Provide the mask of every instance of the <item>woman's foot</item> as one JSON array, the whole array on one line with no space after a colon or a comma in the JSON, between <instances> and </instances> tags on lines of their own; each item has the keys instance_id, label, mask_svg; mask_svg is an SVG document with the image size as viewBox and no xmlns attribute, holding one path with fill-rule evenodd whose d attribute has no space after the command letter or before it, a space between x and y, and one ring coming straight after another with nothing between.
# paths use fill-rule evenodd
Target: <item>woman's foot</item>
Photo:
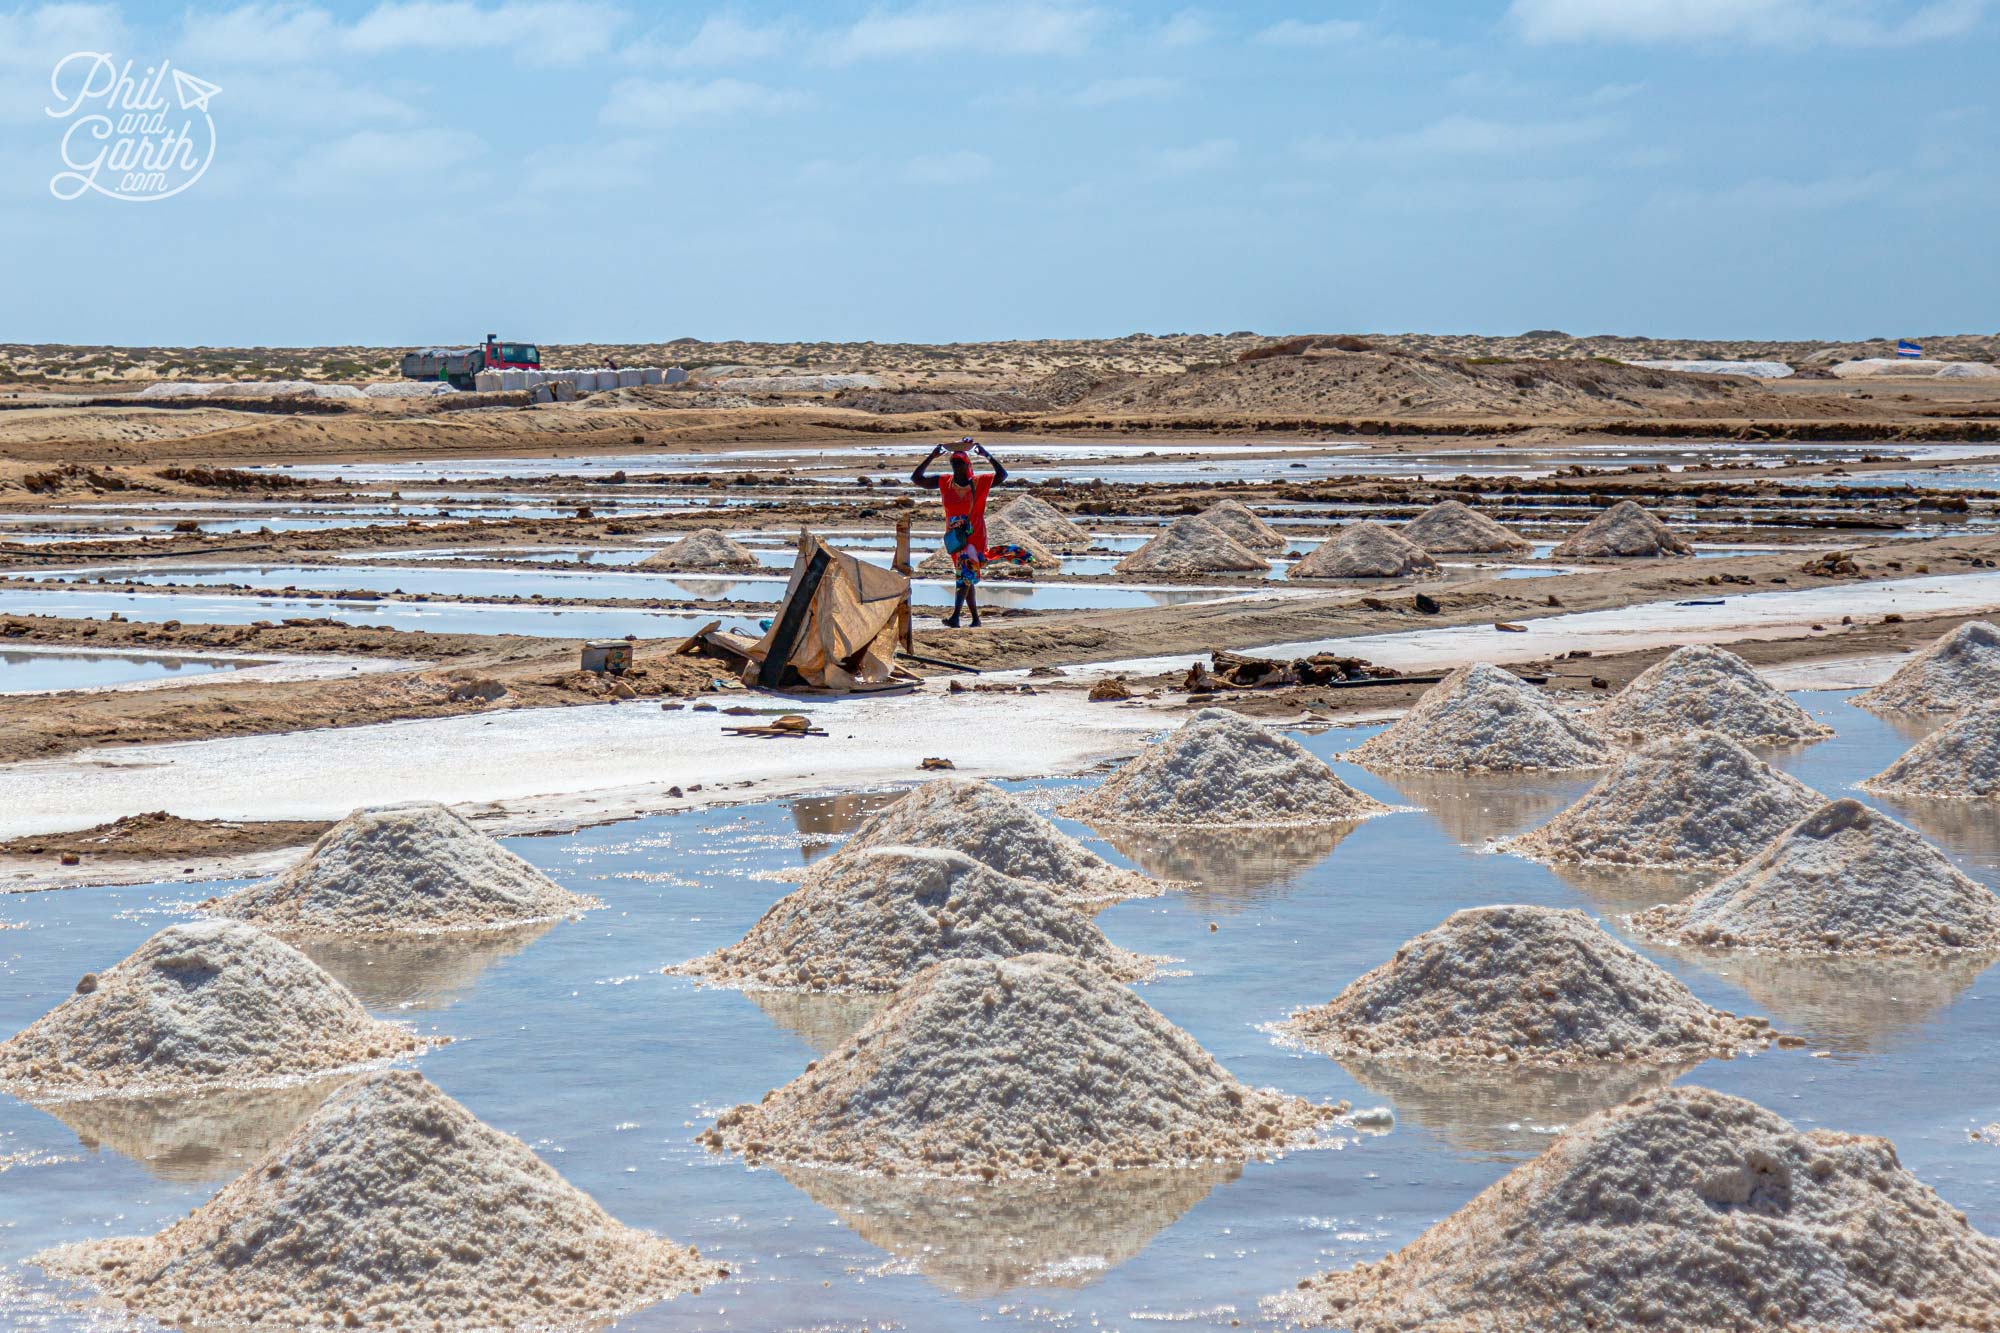
<instances>
[{"instance_id":1,"label":"woman's foot","mask_svg":"<svg viewBox=\"0 0 2000 1333\"><path fill-rule=\"evenodd\" d=\"M956 629L961 627L960 617L955 613L953 615L943 619L941 623L946 627ZM976 620L973 624L977 625Z\"/></svg>"}]
</instances>

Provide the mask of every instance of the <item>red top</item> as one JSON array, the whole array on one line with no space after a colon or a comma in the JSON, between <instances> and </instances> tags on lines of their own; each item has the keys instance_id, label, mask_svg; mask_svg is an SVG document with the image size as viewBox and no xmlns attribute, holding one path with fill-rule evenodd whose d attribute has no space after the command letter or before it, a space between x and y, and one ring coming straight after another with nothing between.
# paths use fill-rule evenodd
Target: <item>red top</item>
<instances>
[{"instance_id":1,"label":"red top","mask_svg":"<svg viewBox=\"0 0 2000 1333\"><path fill-rule=\"evenodd\" d=\"M937 483L943 507L948 521L953 517L968 516L972 521L972 545L983 553L986 548L985 512L988 494L994 481L993 474L975 474L969 486L959 486L950 475L939 476Z\"/></svg>"}]
</instances>

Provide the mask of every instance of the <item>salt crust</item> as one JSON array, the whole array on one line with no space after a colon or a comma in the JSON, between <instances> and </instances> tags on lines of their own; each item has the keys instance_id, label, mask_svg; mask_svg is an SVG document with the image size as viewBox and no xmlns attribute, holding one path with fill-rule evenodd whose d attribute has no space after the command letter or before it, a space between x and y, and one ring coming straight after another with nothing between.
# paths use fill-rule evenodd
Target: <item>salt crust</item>
<instances>
[{"instance_id":1,"label":"salt crust","mask_svg":"<svg viewBox=\"0 0 2000 1333\"><path fill-rule=\"evenodd\" d=\"M675 571L754 571L763 569L754 552L716 528L701 528L688 536L665 546L642 561L638 568Z\"/></svg>"},{"instance_id":2,"label":"salt crust","mask_svg":"<svg viewBox=\"0 0 2000 1333\"><path fill-rule=\"evenodd\" d=\"M1882 772L1860 785L1867 791L1883 794L1950 800L1988 799L2000 793L2000 703L1971 710L1954 722L1920 740Z\"/></svg>"},{"instance_id":3,"label":"salt crust","mask_svg":"<svg viewBox=\"0 0 2000 1333\"><path fill-rule=\"evenodd\" d=\"M1079 550L1088 548L1092 542L1091 534L1049 503L1029 494L1022 494L995 515L995 520L1003 523L1011 530L1028 535L1054 551Z\"/></svg>"},{"instance_id":4,"label":"salt crust","mask_svg":"<svg viewBox=\"0 0 2000 1333\"><path fill-rule=\"evenodd\" d=\"M1287 547L1287 539L1270 526L1251 509L1239 501L1227 499L1215 502L1197 516L1220 530L1247 549L1260 554L1277 554Z\"/></svg>"},{"instance_id":5,"label":"salt crust","mask_svg":"<svg viewBox=\"0 0 2000 1333\"><path fill-rule=\"evenodd\" d=\"M1271 563L1263 556L1247 548L1205 520L1193 515L1175 520L1145 544L1122 559L1115 568L1119 574L1187 574L1244 572L1267 573Z\"/></svg>"},{"instance_id":6,"label":"salt crust","mask_svg":"<svg viewBox=\"0 0 2000 1333\"><path fill-rule=\"evenodd\" d=\"M1292 566L1289 578L1388 578L1439 573L1440 567L1425 549L1409 540L1394 528L1365 520L1345 525Z\"/></svg>"},{"instance_id":7,"label":"salt crust","mask_svg":"<svg viewBox=\"0 0 2000 1333\"><path fill-rule=\"evenodd\" d=\"M1802 1131L1751 1102L1697 1087L1673 1087L1586 1119L1402 1250L1382 1261L1305 1280L1271 1305L1307 1324L1376 1333L1420 1329L1442 1333L1643 1329L1674 1333L1762 1329L1990 1329L2000 1317L2000 1247L1900 1164L1888 1140L1825 1130Z\"/></svg>"},{"instance_id":8,"label":"salt crust","mask_svg":"<svg viewBox=\"0 0 2000 1333\"><path fill-rule=\"evenodd\" d=\"M1663 741L1626 758L1579 799L1544 826L1495 845L1497 849L1545 862L1686 868L1733 868L1825 802L1825 797L1786 774L1780 773L1732 740L1712 732L1698 731Z\"/></svg>"},{"instance_id":9,"label":"salt crust","mask_svg":"<svg viewBox=\"0 0 2000 1333\"><path fill-rule=\"evenodd\" d=\"M1532 550L1534 544L1458 500L1447 500L1434 505L1403 525L1400 532L1406 539L1434 554L1521 554Z\"/></svg>"},{"instance_id":10,"label":"salt crust","mask_svg":"<svg viewBox=\"0 0 2000 1333\"><path fill-rule=\"evenodd\" d=\"M1351 761L1379 769L1479 772L1563 771L1602 767L1613 762L1617 752L1592 726L1567 714L1534 687L1500 667L1481 663L1455 669L1424 694L1396 724L1347 753Z\"/></svg>"},{"instance_id":11,"label":"salt crust","mask_svg":"<svg viewBox=\"0 0 2000 1333\"><path fill-rule=\"evenodd\" d=\"M1941 637L1904 663L1887 681L1854 697L1852 703L1872 711L1887 713L1959 713L2000 699L2000 629L1987 621L1968 621Z\"/></svg>"},{"instance_id":12,"label":"salt crust","mask_svg":"<svg viewBox=\"0 0 2000 1333\"><path fill-rule=\"evenodd\" d=\"M1070 959L1039 953L1007 959L955 960L930 968L909 983L879 1016L843 1046L761 1101L725 1112L701 1138L711 1148L741 1152L754 1162L771 1160L893 1174L960 1178L1032 1175L1262 1157L1309 1138L1348 1108L1322 1105L1240 1084L1191 1038L1099 968Z\"/></svg>"},{"instance_id":13,"label":"salt crust","mask_svg":"<svg viewBox=\"0 0 2000 1333\"><path fill-rule=\"evenodd\" d=\"M1098 787L1059 807L1059 813L1090 822L1188 827L1313 825L1359 820L1388 812L1390 808L1347 785L1324 763L1296 742L1224 709L1202 709L1172 733L1117 769Z\"/></svg>"},{"instance_id":14,"label":"salt crust","mask_svg":"<svg viewBox=\"0 0 2000 1333\"><path fill-rule=\"evenodd\" d=\"M1438 927L1403 943L1391 960L1358 978L1326 1005L1298 1011L1272 1029L1277 1035L1331 1055L1560 1064L1609 1061L1679 1063L1761 1047L1770 1039L1768 1024L1709 1007L1664 970L1611 937L1580 911L1534 906L1504 905L1460 910Z\"/></svg>"},{"instance_id":15,"label":"salt crust","mask_svg":"<svg viewBox=\"0 0 2000 1333\"><path fill-rule=\"evenodd\" d=\"M242 922L213 920L168 926L116 965L80 984L76 993L0 1047L0 1087L26 1099L44 1100L99 1096L136 1096L226 1086L247 1087L294 1081L414 1053L428 1044L404 1026L375 1019L339 982L291 946Z\"/></svg>"},{"instance_id":16,"label":"salt crust","mask_svg":"<svg viewBox=\"0 0 2000 1333\"><path fill-rule=\"evenodd\" d=\"M716 985L747 989L886 992L895 990L929 965L948 959L1004 958L1031 952L1055 953L1083 960L1122 980L1150 977L1158 961L1113 947L1088 918L1038 883L1010 878L955 850L889 846L840 853L817 865L801 887L777 902L736 944L665 970Z\"/></svg>"},{"instance_id":17,"label":"salt crust","mask_svg":"<svg viewBox=\"0 0 2000 1333\"><path fill-rule=\"evenodd\" d=\"M623 1226L515 1139L488 1126L413 1071L384 1071L345 1085L279 1145L202 1207L153 1237L103 1240L63 1246L30 1259L48 1272L94 1284L111 1298L164 1323L298 1328L447 1326L456 1329L578 1328L693 1290L718 1271L690 1248Z\"/></svg>"},{"instance_id":18,"label":"salt crust","mask_svg":"<svg viewBox=\"0 0 2000 1333\"><path fill-rule=\"evenodd\" d=\"M1802 954L1901 954L2000 949L2000 896L1959 872L1944 854L1911 829L1857 801L1844 798L1827 803L1720 882L1685 901L1656 907L1631 918L1634 927L1647 935L1681 944Z\"/></svg>"},{"instance_id":19,"label":"salt crust","mask_svg":"<svg viewBox=\"0 0 2000 1333\"><path fill-rule=\"evenodd\" d=\"M1767 682L1739 655L1710 645L1686 645L1639 674L1591 719L1599 731L1622 744L1641 745L1675 734L1698 729L1712 730L1746 745L1784 745L1819 740L1834 735L1833 729L1812 719L1804 709Z\"/></svg>"},{"instance_id":20,"label":"salt crust","mask_svg":"<svg viewBox=\"0 0 2000 1333\"><path fill-rule=\"evenodd\" d=\"M961 852L1002 874L1039 883L1071 905L1093 907L1114 901L1159 895L1165 886L1137 871L1111 865L1014 796L986 782L951 777L925 784L868 818L842 847L842 854L892 845L941 848Z\"/></svg>"},{"instance_id":21,"label":"salt crust","mask_svg":"<svg viewBox=\"0 0 2000 1333\"><path fill-rule=\"evenodd\" d=\"M567 891L441 804L414 803L357 810L330 828L296 865L279 877L200 904L203 910L285 932L312 933L428 932L474 930L558 919L601 905L597 899Z\"/></svg>"},{"instance_id":22,"label":"salt crust","mask_svg":"<svg viewBox=\"0 0 2000 1333\"><path fill-rule=\"evenodd\" d=\"M1583 528L1553 549L1551 559L1579 558L1688 556L1693 554L1693 548L1673 533L1655 516L1630 500L1619 502L1588 522Z\"/></svg>"}]
</instances>

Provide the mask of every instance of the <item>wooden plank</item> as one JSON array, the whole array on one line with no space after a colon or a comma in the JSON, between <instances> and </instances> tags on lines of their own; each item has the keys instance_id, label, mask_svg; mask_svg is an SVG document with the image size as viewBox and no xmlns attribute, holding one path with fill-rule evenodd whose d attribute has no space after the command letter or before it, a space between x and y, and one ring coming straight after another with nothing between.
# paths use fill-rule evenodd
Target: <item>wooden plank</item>
<instances>
[{"instance_id":1,"label":"wooden plank","mask_svg":"<svg viewBox=\"0 0 2000 1333\"><path fill-rule=\"evenodd\" d=\"M712 620L684 640L669 654L674 656L691 655L701 649L705 636L719 628L721 620Z\"/></svg>"},{"instance_id":2,"label":"wooden plank","mask_svg":"<svg viewBox=\"0 0 2000 1333\"><path fill-rule=\"evenodd\" d=\"M789 658L819 585L830 562L828 552L822 546L811 558L794 595L787 603L782 617L773 630L770 649L759 666L757 683L764 688L776 689L781 685L785 669L789 664Z\"/></svg>"}]
</instances>

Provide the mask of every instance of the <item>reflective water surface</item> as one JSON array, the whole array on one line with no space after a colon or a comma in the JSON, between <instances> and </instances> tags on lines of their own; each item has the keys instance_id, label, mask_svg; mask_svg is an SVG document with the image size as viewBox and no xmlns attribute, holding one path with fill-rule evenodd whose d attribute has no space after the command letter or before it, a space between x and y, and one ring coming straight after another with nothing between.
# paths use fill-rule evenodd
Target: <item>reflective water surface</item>
<instances>
[{"instance_id":1,"label":"reflective water surface","mask_svg":"<svg viewBox=\"0 0 2000 1333\"><path fill-rule=\"evenodd\" d=\"M507 843L567 886L603 897L606 908L517 938L314 948L379 1013L455 1039L418 1059L425 1074L483 1118L520 1138L622 1220L697 1244L738 1276L622 1321L640 1329L1139 1327L1167 1318L1197 1329L1270 1326L1256 1303L1318 1270L1376 1257L1405 1242L1543 1146L1563 1122L1676 1077L1753 1098L1800 1124L1888 1135L1909 1167L1986 1232L2000 1233L2000 1151L1966 1135L2000 1116L1999 1017L1983 956L1914 965L1821 965L1637 946L1714 1005L1767 1016L1807 1045L1677 1070L1622 1066L1609 1072L1446 1071L1402 1061L1342 1062L1273 1043L1260 1026L1330 996L1459 907L1511 900L1583 908L1619 932L1619 915L1692 885L1611 876L1585 884L1483 846L1544 818L1590 779L1389 780L1343 762L1342 777L1380 799L1420 809L1295 836L1101 838L1065 822L1107 855L1192 884L1163 897L1110 906L1095 919L1119 946L1182 960L1138 992L1245 1080L1312 1097L1394 1109L1392 1130L1268 1162L1047 1184L940 1185L747 1167L693 1142L714 1114L791 1079L867 1020L879 1002L702 990L659 969L734 940L881 801L883 793L851 793L640 820ZM0 1097L0 1270L26 1287L11 1298L0 1280L0 1327L85 1328L18 1259L59 1240L154 1231L201 1203L316 1102L320 1089L268 1096L38 1108ZM21 1028L215 888L166 884L1 897L0 968L0 1034ZM1775 760L1831 796L1880 769L1909 743L1901 731L1830 694L1798 696L1841 734ZM1986 883L2000 877L1990 806L1926 828ZM1346 727L1302 736L1315 752L1335 757L1375 729ZM1046 809L1081 779L1010 785Z\"/></svg>"}]
</instances>

